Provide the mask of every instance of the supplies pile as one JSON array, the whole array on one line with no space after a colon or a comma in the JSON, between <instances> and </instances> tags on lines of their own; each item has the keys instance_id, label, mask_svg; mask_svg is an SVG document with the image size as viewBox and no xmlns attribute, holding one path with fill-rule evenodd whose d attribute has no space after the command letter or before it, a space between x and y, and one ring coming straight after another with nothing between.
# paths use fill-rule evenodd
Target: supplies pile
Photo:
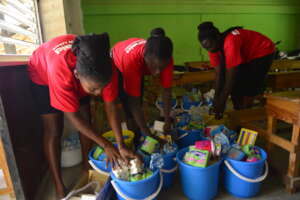
<instances>
[{"instance_id":1,"label":"supplies pile","mask_svg":"<svg viewBox=\"0 0 300 200\"><path fill-rule=\"evenodd\" d=\"M146 179L151 176L152 176L153 172L149 169L147 168L141 163L136 159L132 160L131 160L129 165L126 165L126 163L121 163L120 166L118 166L113 169L112 170L113 174L119 179L132 182L138 181Z\"/></svg>"}]
</instances>

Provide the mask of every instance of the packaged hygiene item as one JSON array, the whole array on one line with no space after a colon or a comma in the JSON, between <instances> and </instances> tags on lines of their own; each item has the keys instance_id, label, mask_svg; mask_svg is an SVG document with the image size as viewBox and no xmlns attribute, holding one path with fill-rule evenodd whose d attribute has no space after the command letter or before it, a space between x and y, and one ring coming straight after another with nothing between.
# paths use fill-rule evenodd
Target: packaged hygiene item
<instances>
[{"instance_id":1,"label":"packaged hygiene item","mask_svg":"<svg viewBox=\"0 0 300 200\"><path fill-rule=\"evenodd\" d=\"M185 154L184 158L184 162L187 164L197 167L201 167L202 168L206 167L209 159L210 155L209 151L204 150L200 150L196 148L194 147L196 146L190 146L189 151Z\"/></svg>"},{"instance_id":2,"label":"packaged hygiene item","mask_svg":"<svg viewBox=\"0 0 300 200\"><path fill-rule=\"evenodd\" d=\"M149 136L146 136L146 137L140 149L145 152L149 154L151 154L157 151L158 151L159 147L159 142L153 138Z\"/></svg>"},{"instance_id":3,"label":"packaged hygiene item","mask_svg":"<svg viewBox=\"0 0 300 200\"><path fill-rule=\"evenodd\" d=\"M242 128L240 132L240 133L237 143L242 146L245 145L251 144L249 145L254 145L258 134L258 132L248 129L244 128Z\"/></svg>"}]
</instances>

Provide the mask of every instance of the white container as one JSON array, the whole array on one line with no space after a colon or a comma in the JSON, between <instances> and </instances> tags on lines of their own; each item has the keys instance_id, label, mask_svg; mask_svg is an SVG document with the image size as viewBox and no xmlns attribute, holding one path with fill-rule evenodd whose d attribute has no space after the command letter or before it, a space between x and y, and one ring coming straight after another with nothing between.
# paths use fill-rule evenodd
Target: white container
<instances>
[{"instance_id":1,"label":"white container","mask_svg":"<svg viewBox=\"0 0 300 200\"><path fill-rule=\"evenodd\" d=\"M82 162L82 158L81 147L78 133L76 132L75 132L66 137L62 142L62 146L61 163L61 167L68 168L66 167L71 167L77 165Z\"/></svg>"}]
</instances>

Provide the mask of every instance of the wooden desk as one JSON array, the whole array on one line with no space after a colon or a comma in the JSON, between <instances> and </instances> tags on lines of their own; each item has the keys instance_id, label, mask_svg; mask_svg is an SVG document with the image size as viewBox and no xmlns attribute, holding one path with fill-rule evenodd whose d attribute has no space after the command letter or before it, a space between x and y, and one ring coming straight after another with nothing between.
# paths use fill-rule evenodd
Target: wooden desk
<instances>
[{"instance_id":1,"label":"wooden desk","mask_svg":"<svg viewBox=\"0 0 300 200\"><path fill-rule=\"evenodd\" d=\"M288 191L292 193L296 191L296 187L300 185L299 171L300 161L300 147L299 149L300 141L300 92L282 92L280 93L276 93L266 96L267 99L266 108L268 124L267 131L267 140L268 142L267 147L267 151L270 153L274 144L284 149L290 153L288 170L285 182L286 188ZM284 121L293 125L293 129L292 134L291 141L275 135L277 121L278 119Z\"/></svg>"},{"instance_id":2,"label":"wooden desk","mask_svg":"<svg viewBox=\"0 0 300 200\"><path fill-rule=\"evenodd\" d=\"M285 70L289 70L300 69L300 60L274 60L271 67L270 71L278 70L280 71ZM184 63L186 67L188 67L206 70L209 68L211 68L210 63L209 61L193 61L189 62L186 62Z\"/></svg>"},{"instance_id":3,"label":"wooden desk","mask_svg":"<svg viewBox=\"0 0 300 200\"><path fill-rule=\"evenodd\" d=\"M210 71L192 72L187 72L183 74L177 75L174 76L173 82L173 86L177 86L187 84L201 84L211 82L215 80L215 71L213 70L208 70Z\"/></svg>"},{"instance_id":4,"label":"wooden desk","mask_svg":"<svg viewBox=\"0 0 300 200\"><path fill-rule=\"evenodd\" d=\"M300 71L288 71L286 72L269 72L267 82L268 86L273 90L271 91L277 91L282 89L293 88L300 88ZM175 86L187 84L201 84L205 83L212 82L215 80L215 71L213 70L206 70L208 71L192 72L188 72L178 75L174 75L173 85Z\"/></svg>"},{"instance_id":5,"label":"wooden desk","mask_svg":"<svg viewBox=\"0 0 300 200\"><path fill-rule=\"evenodd\" d=\"M284 72L269 72L268 77L268 87L269 85L272 89L272 91L276 91L289 88L299 88L300 86L300 71L288 71Z\"/></svg>"}]
</instances>

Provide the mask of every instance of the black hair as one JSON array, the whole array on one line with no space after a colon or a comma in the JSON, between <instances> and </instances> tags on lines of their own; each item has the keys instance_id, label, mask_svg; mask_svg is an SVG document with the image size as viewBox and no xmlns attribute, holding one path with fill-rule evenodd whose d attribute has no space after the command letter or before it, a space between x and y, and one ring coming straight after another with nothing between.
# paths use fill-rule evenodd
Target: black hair
<instances>
[{"instance_id":1,"label":"black hair","mask_svg":"<svg viewBox=\"0 0 300 200\"><path fill-rule=\"evenodd\" d=\"M99 82L104 85L110 81L112 74L112 63L109 51L110 51L109 35L106 32L101 34L92 34L80 36L77 36L74 41L72 46L72 50L76 56L76 69L79 75Z\"/></svg>"},{"instance_id":2,"label":"black hair","mask_svg":"<svg viewBox=\"0 0 300 200\"><path fill-rule=\"evenodd\" d=\"M147 40L145 47L144 57L151 57L157 59L159 60L157 61L164 61L170 59L172 56L173 50L173 46L172 42L170 38L165 36L165 31L161 28L156 28L152 30L151 29L150 35L151 35Z\"/></svg>"},{"instance_id":3,"label":"black hair","mask_svg":"<svg viewBox=\"0 0 300 200\"><path fill-rule=\"evenodd\" d=\"M224 48L223 49L224 43L224 41L227 35L231 33L234 30L238 29L242 29L243 27L240 26L232 27L221 33L220 33L219 29L214 26L213 23L208 21L209 22L204 22L198 25L198 39L200 42L207 39L212 40L219 40L221 48L220 49L221 54L220 57L220 65L221 73L223 77L225 76L226 66Z\"/></svg>"},{"instance_id":4,"label":"black hair","mask_svg":"<svg viewBox=\"0 0 300 200\"><path fill-rule=\"evenodd\" d=\"M234 30L244 28L240 26L232 27L221 33L218 28L215 27L213 23L208 21L209 22L204 22L198 25L198 38L200 42L204 40L209 39L215 40L219 38L217 37L220 37L222 44L226 36Z\"/></svg>"},{"instance_id":5,"label":"black hair","mask_svg":"<svg viewBox=\"0 0 300 200\"><path fill-rule=\"evenodd\" d=\"M218 28L215 27L212 22L204 22L198 25L198 37L199 41L202 41L207 39L216 40L219 36L221 34Z\"/></svg>"}]
</instances>

